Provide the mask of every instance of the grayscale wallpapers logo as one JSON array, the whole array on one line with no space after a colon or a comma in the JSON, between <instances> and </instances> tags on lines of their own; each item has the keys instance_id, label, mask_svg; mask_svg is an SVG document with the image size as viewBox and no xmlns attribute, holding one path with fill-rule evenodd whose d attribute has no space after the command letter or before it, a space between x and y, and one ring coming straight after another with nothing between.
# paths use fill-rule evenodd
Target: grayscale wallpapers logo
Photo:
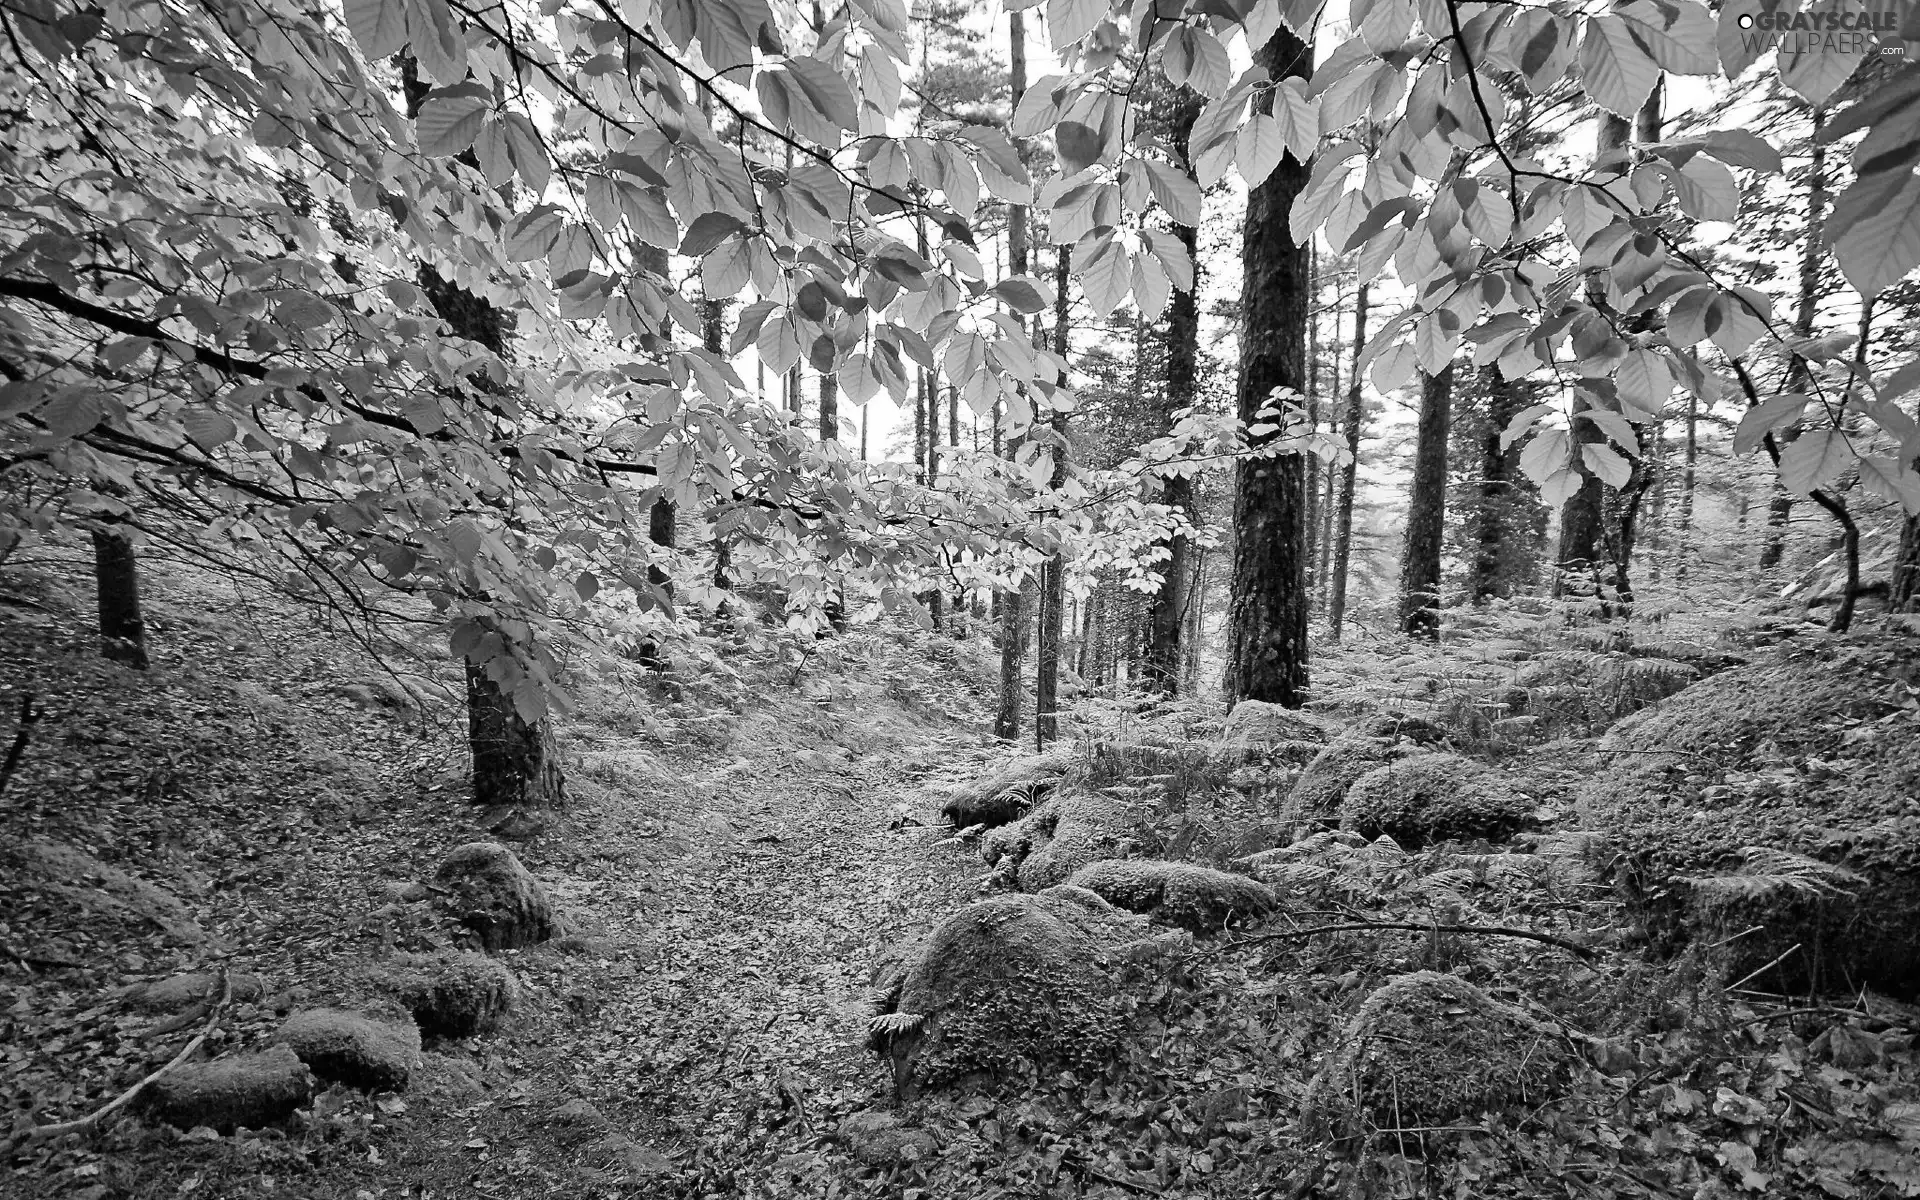
<instances>
[{"instance_id":1,"label":"grayscale wallpapers logo","mask_svg":"<svg viewBox=\"0 0 1920 1200\"><path fill-rule=\"evenodd\" d=\"M1827 53L1860 56L1877 54L1885 56L1906 56L1907 48L1902 25L1912 26L1915 14L1888 10L1862 12L1829 10L1812 12L1768 11L1741 15L1736 19L1748 52L1756 54L1772 47L1793 55Z\"/></svg>"}]
</instances>

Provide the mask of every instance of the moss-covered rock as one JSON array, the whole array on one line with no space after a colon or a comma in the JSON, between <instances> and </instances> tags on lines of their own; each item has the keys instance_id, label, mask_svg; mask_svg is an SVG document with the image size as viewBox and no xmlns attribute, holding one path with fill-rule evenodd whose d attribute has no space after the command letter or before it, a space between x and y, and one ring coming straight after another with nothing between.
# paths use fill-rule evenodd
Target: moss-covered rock
<instances>
[{"instance_id":1,"label":"moss-covered rock","mask_svg":"<svg viewBox=\"0 0 1920 1200\"><path fill-rule=\"evenodd\" d=\"M986 777L945 788L940 817L958 830L978 825L993 828L1010 823L1026 813L1052 792L1073 764L1072 754L1057 749L1051 752L1017 758Z\"/></svg>"},{"instance_id":2,"label":"moss-covered rock","mask_svg":"<svg viewBox=\"0 0 1920 1200\"><path fill-rule=\"evenodd\" d=\"M1534 1103L1555 1084L1570 1054L1559 1031L1455 976L1425 970L1393 979L1367 997L1310 1083L1301 1108L1301 1128L1307 1136L1345 1138L1383 1129L1438 1125L1517 1103Z\"/></svg>"},{"instance_id":3,"label":"moss-covered rock","mask_svg":"<svg viewBox=\"0 0 1920 1200\"><path fill-rule=\"evenodd\" d=\"M1434 753L1415 755L1382 765L1357 778L1348 788L1342 807L1341 826L1370 839L1385 833L1407 849L1447 840L1502 840L1530 826L1532 804L1515 792L1499 772L1457 755Z\"/></svg>"},{"instance_id":4,"label":"moss-covered rock","mask_svg":"<svg viewBox=\"0 0 1920 1200\"><path fill-rule=\"evenodd\" d=\"M512 971L498 960L473 952L451 951L431 954L400 954L371 970L372 982L410 1011L421 1032L429 1037L464 1038L490 1031L518 1000L519 988Z\"/></svg>"},{"instance_id":5,"label":"moss-covered rock","mask_svg":"<svg viewBox=\"0 0 1920 1200\"><path fill-rule=\"evenodd\" d=\"M1289 800L1295 819L1309 823L1331 824L1337 822L1347 789L1354 781L1396 755L1393 743L1385 739L1348 734L1329 744L1307 764L1294 784Z\"/></svg>"},{"instance_id":6,"label":"moss-covered rock","mask_svg":"<svg viewBox=\"0 0 1920 1200\"><path fill-rule=\"evenodd\" d=\"M201 1003L218 999L222 992L220 975L209 972L197 972L172 976L138 986L127 994L127 1003L146 1012L162 1013L177 1012ZM231 1000L235 1003L257 1003L265 993L264 981L257 975L246 973L233 973L230 977Z\"/></svg>"},{"instance_id":7,"label":"moss-covered rock","mask_svg":"<svg viewBox=\"0 0 1920 1200\"><path fill-rule=\"evenodd\" d=\"M904 1095L978 1072L999 1073L1029 1064L1097 1071L1106 1065L1123 1026L1115 968L1127 945L1145 938L1145 920L1121 911L1085 889L1059 886L1037 894L1000 896L969 905L943 922L925 942L907 949L878 981L871 1047L892 1059L897 1087Z\"/></svg>"},{"instance_id":8,"label":"moss-covered rock","mask_svg":"<svg viewBox=\"0 0 1920 1200\"><path fill-rule=\"evenodd\" d=\"M1920 645L1907 636L1853 638L1765 652L1755 662L1716 674L1618 724L1602 745L1610 766L1579 795L1583 815L1610 835L1621 851L1615 879L1661 949L1697 939L1716 944L1729 976L1740 977L1780 959L1762 980L1775 990L1872 987L1903 996L1920 995L1920 735L1910 714L1913 681L1920 678Z\"/></svg>"},{"instance_id":9,"label":"moss-covered rock","mask_svg":"<svg viewBox=\"0 0 1920 1200\"><path fill-rule=\"evenodd\" d=\"M287 1047L321 1080L371 1091L404 1091L421 1057L420 1031L401 1013L398 1020L379 1019L357 1012L326 1008L301 1011L288 1019L275 1038Z\"/></svg>"},{"instance_id":10,"label":"moss-covered rock","mask_svg":"<svg viewBox=\"0 0 1920 1200\"><path fill-rule=\"evenodd\" d=\"M1222 931L1229 924L1263 916L1277 905L1273 890L1259 881L1240 875L1187 863L1140 859L1098 861L1076 870L1067 883L1093 892L1117 907L1147 916L1154 922L1180 927L1197 934Z\"/></svg>"},{"instance_id":11,"label":"moss-covered rock","mask_svg":"<svg viewBox=\"0 0 1920 1200\"><path fill-rule=\"evenodd\" d=\"M436 870L435 881L441 890L439 902L442 909L470 929L482 948L491 951L517 948L544 942L557 932L551 903L543 887L511 851L495 842L476 842L463 845L452 851Z\"/></svg>"},{"instance_id":12,"label":"moss-covered rock","mask_svg":"<svg viewBox=\"0 0 1920 1200\"><path fill-rule=\"evenodd\" d=\"M990 865L995 865L1023 891L1034 892L1062 883L1082 866L1105 859L1121 857L1132 847L1142 818L1135 806L1107 796L1078 789L1059 791L1016 822L995 829L983 840L982 855Z\"/></svg>"},{"instance_id":13,"label":"moss-covered rock","mask_svg":"<svg viewBox=\"0 0 1920 1200\"><path fill-rule=\"evenodd\" d=\"M1292 742L1322 743L1329 739L1323 722L1310 714L1267 702L1243 699L1236 703L1228 716L1222 740L1231 745L1250 745L1269 746Z\"/></svg>"},{"instance_id":14,"label":"moss-covered rock","mask_svg":"<svg viewBox=\"0 0 1920 1200\"><path fill-rule=\"evenodd\" d=\"M205 1125L226 1133L239 1127L260 1128L280 1123L313 1098L314 1076L292 1050L282 1044L260 1052L233 1055L208 1062L188 1063L164 1074L142 1091L138 1104L153 1117L186 1130Z\"/></svg>"},{"instance_id":15,"label":"moss-covered rock","mask_svg":"<svg viewBox=\"0 0 1920 1200\"><path fill-rule=\"evenodd\" d=\"M856 1160L869 1166L882 1167L900 1163L925 1161L938 1151L938 1141L929 1131L905 1125L895 1114L869 1110L851 1114L838 1125L836 1135Z\"/></svg>"}]
</instances>

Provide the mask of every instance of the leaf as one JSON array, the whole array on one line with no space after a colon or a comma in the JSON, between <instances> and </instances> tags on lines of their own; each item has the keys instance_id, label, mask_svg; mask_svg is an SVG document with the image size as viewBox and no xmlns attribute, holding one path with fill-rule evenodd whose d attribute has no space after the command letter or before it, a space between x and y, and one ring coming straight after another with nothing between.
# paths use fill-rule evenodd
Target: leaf
<instances>
[{"instance_id":1,"label":"leaf","mask_svg":"<svg viewBox=\"0 0 1920 1200\"><path fill-rule=\"evenodd\" d=\"M1268 114L1255 113L1241 126L1236 139L1235 159L1241 175L1250 188L1260 186L1278 165L1287 149L1285 136L1278 123Z\"/></svg>"},{"instance_id":2,"label":"leaf","mask_svg":"<svg viewBox=\"0 0 1920 1200\"><path fill-rule=\"evenodd\" d=\"M1678 74L1715 75L1719 70L1715 21L1706 8L1695 0L1663 0L1657 4L1649 0L1633 0L1615 11L1631 25L1633 34L1661 69Z\"/></svg>"},{"instance_id":3,"label":"leaf","mask_svg":"<svg viewBox=\"0 0 1920 1200\"><path fill-rule=\"evenodd\" d=\"M1342 252L1350 252L1386 229L1389 223L1403 218L1419 209L1419 202L1411 197L1396 197L1381 202L1373 207L1345 240Z\"/></svg>"},{"instance_id":4,"label":"leaf","mask_svg":"<svg viewBox=\"0 0 1920 1200\"><path fill-rule=\"evenodd\" d=\"M1788 426L1797 420L1808 404L1810 397L1796 393L1783 393L1770 397L1759 404L1747 409L1737 427L1732 449L1735 456L1743 456L1752 452L1762 444L1767 434Z\"/></svg>"},{"instance_id":5,"label":"leaf","mask_svg":"<svg viewBox=\"0 0 1920 1200\"><path fill-rule=\"evenodd\" d=\"M1567 469L1569 441L1567 431L1555 428L1548 428L1540 431L1523 449L1520 462L1523 472L1537 483L1544 483L1552 474Z\"/></svg>"},{"instance_id":6,"label":"leaf","mask_svg":"<svg viewBox=\"0 0 1920 1200\"><path fill-rule=\"evenodd\" d=\"M1674 384L1672 371L1665 357L1652 349L1637 349L1630 352L1614 373L1616 392L1623 404L1650 417L1658 417L1670 397Z\"/></svg>"},{"instance_id":7,"label":"leaf","mask_svg":"<svg viewBox=\"0 0 1920 1200\"><path fill-rule=\"evenodd\" d=\"M601 586L599 579L592 571L584 571L574 580L574 590L579 599L584 602L591 601L600 590Z\"/></svg>"},{"instance_id":8,"label":"leaf","mask_svg":"<svg viewBox=\"0 0 1920 1200\"><path fill-rule=\"evenodd\" d=\"M1415 349L1411 343L1400 342L1381 352L1372 365L1369 376L1376 390L1383 393L1391 391L1403 385L1413 377L1417 364Z\"/></svg>"},{"instance_id":9,"label":"leaf","mask_svg":"<svg viewBox=\"0 0 1920 1200\"><path fill-rule=\"evenodd\" d=\"M75 388L64 391L43 409L41 415L54 437L65 439L78 437L90 431L102 421L107 413L102 396L94 392Z\"/></svg>"},{"instance_id":10,"label":"leaf","mask_svg":"<svg viewBox=\"0 0 1920 1200\"><path fill-rule=\"evenodd\" d=\"M1619 116L1633 118L1659 78L1660 68L1635 39L1632 31L1622 18L1611 15L1589 17L1579 53L1581 76L1588 95L1603 108Z\"/></svg>"},{"instance_id":11,"label":"leaf","mask_svg":"<svg viewBox=\"0 0 1920 1200\"><path fill-rule=\"evenodd\" d=\"M1847 440L1839 431L1828 426L1806 430L1782 451L1779 475L1782 485L1795 494L1806 496L1838 476L1854 461L1856 456Z\"/></svg>"},{"instance_id":12,"label":"leaf","mask_svg":"<svg viewBox=\"0 0 1920 1200\"><path fill-rule=\"evenodd\" d=\"M1056 53L1079 41L1095 28L1108 11L1108 0L1048 0L1046 8L1047 23L1052 46Z\"/></svg>"},{"instance_id":13,"label":"leaf","mask_svg":"<svg viewBox=\"0 0 1920 1200\"><path fill-rule=\"evenodd\" d=\"M1812 104L1821 104L1834 94L1855 72L1872 39L1866 34L1833 33L1825 36L1809 33L1797 36L1790 34L1780 39L1777 61L1780 81ZM1803 11L1816 21L1836 21L1854 18L1859 10L1854 0L1813 0Z\"/></svg>"},{"instance_id":14,"label":"leaf","mask_svg":"<svg viewBox=\"0 0 1920 1200\"><path fill-rule=\"evenodd\" d=\"M1131 285L1131 262L1123 246L1115 239L1109 236L1096 245L1090 257L1082 264L1078 273L1086 299L1096 315L1103 319L1125 300Z\"/></svg>"},{"instance_id":15,"label":"leaf","mask_svg":"<svg viewBox=\"0 0 1920 1200\"><path fill-rule=\"evenodd\" d=\"M1226 91L1232 80L1231 62L1225 47L1203 28L1181 25L1166 39L1162 60L1163 70L1171 84L1189 86L1195 91L1210 98L1218 97Z\"/></svg>"},{"instance_id":16,"label":"leaf","mask_svg":"<svg viewBox=\"0 0 1920 1200\"><path fill-rule=\"evenodd\" d=\"M1739 186L1730 170L1719 162L1697 156L1685 164L1674 176L1673 180L1680 205L1687 214L1700 220L1731 222L1737 218L1739 205Z\"/></svg>"},{"instance_id":17,"label":"leaf","mask_svg":"<svg viewBox=\"0 0 1920 1200\"><path fill-rule=\"evenodd\" d=\"M991 294L1002 300L1017 313L1028 314L1042 311L1047 305L1047 300L1033 283L1024 278L1014 278L1000 282L991 289Z\"/></svg>"},{"instance_id":18,"label":"leaf","mask_svg":"<svg viewBox=\"0 0 1920 1200\"><path fill-rule=\"evenodd\" d=\"M416 122L417 136L422 153L435 157L453 157L470 148L487 116L490 101L486 96L462 95L429 97L422 105Z\"/></svg>"},{"instance_id":19,"label":"leaf","mask_svg":"<svg viewBox=\"0 0 1920 1200\"><path fill-rule=\"evenodd\" d=\"M1167 212L1175 224L1197 227L1202 219L1202 194L1197 182L1173 166L1154 160L1147 160L1145 165L1147 178L1154 198Z\"/></svg>"},{"instance_id":20,"label":"leaf","mask_svg":"<svg viewBox=\"0 0 1920 1200\"><path fill-rule=\"evenodd\" d=\"M1625 486L1631 475L1631 465L1611 446L1595 444L1586 444L1581 447L1582 461L1592 473L1608 485L1617 489Z\"/></svg>"},{"instance_id":21,"label":"leaf","mask_svg":"<svg viewBox=\"0 0 1920 1200\"><path fill-rule=\"evenodd\" d=\"M1784 173L1784 165L1779 151L1763 138L1747 130L1716 130L1705 135L1703 146L1705 152L1732 166L1778 174Z\"/></svg>"},{"instance_id":22,"label":"leaf","mask_svg":"<svg viewBox=\"0 0 1920 1200\"><path fill-rule=\"evenodd\" d=\"M344 0L344 17L349 30L368 60L377 61L396 55L405 45L407 38L407 5L396 0Z\"/></svg>"},{"instance_id":23,"label":"leaf","mask_svg":"<svg viewBox=\"0 0 1920 1200\"><path fill-rule=\"evenodd\" d=\"M1867 299L1876 298L1920 264L1920 178L1905 170L1890 190L1884 177L1871 177L1857 181L1838 196L1823 230L1848 281Z\"/></svg>"},{"instance_id":24,"label":"leaf","mask_svg":"<svg viewBox=\"0 0 1920 1200\"><path fill-rule=\"evenodd\" d=\"M831 124L842 130L853 130L858 128L858 105L846 82L834 67L816 58L800 56L789 58L785 64L789 75L811 107Z\"/></svg>"},{"instance_id":25,"label":"leaf","mask_svg":"<svg viewBox=\"0 0 1920 1200\"><path fill-rule=\"evenodd\" d=\"M1076 121L1062 121L1056 129L1056 146L1065 174L1072 176L1091 166L1099 160L1104 148L1104 140L1097 130Z\"/></svg>"},{"instance_id":26,"label":"leaf","mask_svg":"<svg viewBox=\"0 0 1920 1200\"><path fill-rule=\"evenodd\" d=\"M1607 434L1609 439L1624 450L1637 457L1640 453L1638 436L1631 423L1620 414L1609 409L1589 406L1582 410L1575 416L1586 419Z\"/></svg>"},{"instance_id":27,"label":"leaf","mask_svg":"<svg viewBox=\"0 0 1920 1200\"><path fill-rule=\"evenodd\" d=\"M238 437L238 431L233 421L224 414L211 408L191 407L182 414L182 427L187 436L204 450L210 451Z\"/></svg>"},{"instance_id":28,"label":"leaf","mask_svg":"<svg viewBox=\"0 0 1920 1200\"><path fill-rule=\"evenodd\" d=\"M1289 150L1302 164L1310 161L1319 139L1319 101L1304 95L1299 80L1290 77L1283 80L1273 91L1273 118L1278 125Z\"/></svg>"},{"instance_id":29,"label":"leaf","mask_svg":"<svg viewBox=\"0 0 1920 1200\"><path fill-rule=\"evenodd\" d=\"M697 217L687 229L678 251L680 255L687 257L703 257L727 238L743 231L746 227L742 221L730 214L710 211Z\"/></svg>"}]
</instances>

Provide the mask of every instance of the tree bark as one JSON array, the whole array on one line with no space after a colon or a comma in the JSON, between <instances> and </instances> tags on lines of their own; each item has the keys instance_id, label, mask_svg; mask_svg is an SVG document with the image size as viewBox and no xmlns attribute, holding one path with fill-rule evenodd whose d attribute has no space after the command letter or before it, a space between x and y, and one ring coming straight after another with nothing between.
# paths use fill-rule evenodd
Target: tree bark
<instances>
[{"instance_id":1,"label":"tree bark","mask_svg":"<svg viewBox=\"0 0 1920 1200\"><path fill-rule=\"evenodd\" d=\"M1336 641L1340 638L1346 610L1347 587L1351 558L1353 515L1357 485L1357 468L1364 417L1361 362L1365 344L1370 285L1362 280L1356 290L1352 367L1348 388L1344 427L1348 455L1339 475L1339 492L1333 530L1333 561L1329 568L1329 636Z\"/></svg>"},{"instance_id":2,"label":"tree bark","mask_svg":"<svg viewBox=\"0 0 1920 1200\"><path fill-rule=\"evenodd\" d=\"M994 735L1005 740L1018 740L1023 687L1021 667L1028 647L1027 594L1031 586L1023 581L1020 587L1003 595L1000 607L1000 690L994 723ZM1016 11L1009 14L1011 103L1017 109L1026 88L1026 62L1023 13ZM1008 242L1010 274L1016 276L1028 273L1027 207L1013 204L1009 211ZM1021 438L1008 438L1005 452L1008 459L1017 459ZM1000 407L996 403L995 439L998 443Z\"/></svg>"},{"instance_id":3,"label":"tree bark","mask_svg":"<svg viewBox=\"0 0 1920 1200\"><path fill-rule=\"evenodd\" d=\"M1439 637L1441 596L1441 558L1444 533L1451 395L1455 369L1451 362L1441 372L1423 378L1414 470L1409 501L1406 547L1403 559L1400 620L1402 630L1410 635L1436 641Z\"/></svg>"},{"instance_id":4,"label":"tree bark","mask_svg":"<svg viewBox=\"0 0 1920 1200\"><path fill-rule=\"evenodd\" d=\"M1058 735L1058 674L1065 595L1066 558L1063 550L1056 548L1043 568L1041 576L1036 685L1035 728L1037 749L1043 751ZM1055 298L1052 350L1065 364L1069 347L1069 298L1071 247L1063 245L1056 247ZM1049 487L1056 497L1066 481L1071 448L1068 438L1068 416L1064 410L1054 409L1049 418L1055 438L1053 466ZM1068 381L1064 365L1057 378L1057 385L1064 390Z\"/></svg>"},{"instance_id":5,"label":"tree bark","mask_svg":"<svg viewBox=\"0 0 1920 1200\"><path fill-rule=\"evenodd\" d=\"M1296 708L1305 701L1308 682L1305 465L1298 454L1241 460L1236 467L1235 544L1227 691L1231 699L1254 699ZM1237 410L1240 420L1252 425L1278 386L1303 391L1305 384L1305 334L1310 306L1307 247L1293 242L1288 211L1307 181L1307 166L1288 153L1260 185L1250 190L1243 234L1243 306ZM1311 51L1299 37L1283 25L1255 57L1271 79L1305 78L1311 70ZM1256 102L1261 112L1271 111L1270 92ZM1257 447L1273 435L1251 439Z\"/></svg>"},{"instance_id":6,"label":"tree bark","mask_svg":"<svg viewBox=\"0 0 1920 1200\"><path fill-rule=\"evenodd\" d=\"M1182 645L1190 596L1189 537L1178 532L1167 542L1170 558L1162 564L1163 579L1150 604L1143 672L1146 687L1164 695L1178 694L1183 658ZM1199 280L1192 291L1175 290L1169 305L1166 348L1163 429L1170 429L1174 413L1195 404L1199 322L1196 296ZM1173 119L1172 138L1178 162L1187 163L1192 128L1201 106L1197 96L1187 91ZM1192 516L1193 486L1190 477L1173 476L1163 480L1160 501L1184 517ZM1197 229L1177 224L1172 229L1199 270Z\"/></svg>"},{"instance_id":7,"label":"tree bark","mask_svg":"<svg viewBox=\"0 0 1920 1200\"><path fill-rule=\"evenodd\" d=\"M139 594L137 558L130 538L123 532L97 529L92 534L95 556L94 569L96 588L98 628L102 656L135 669L146 670L149 665L144 638L144 625Z\"/></svg>"},{"instance_id":8,"label":"tree bark","mask_svg":"<svg viewBox=\"0 0 1920 1200\"><path fill-rule=\"evenodd\" d=\"M1817 105L1811 111L1811 156L1807 179L1807 213L1799 267L1798 290L1793 331L1800 339L1811 336L1817 312L1822 250L1822 229L1828 196L1824 145L1820 139L1824 111ZM1768 507L1767 526L1759 563L1762 570L1777 567L1783 556L1794 497L1775 478ZM1790 360L1785 391L1805 393L1810 390L1811 374L1805 359L1796 353ZM1783 449L1798 439L1801 429L1797 420L1775 436Z\"/></svg>"}]
</instances>

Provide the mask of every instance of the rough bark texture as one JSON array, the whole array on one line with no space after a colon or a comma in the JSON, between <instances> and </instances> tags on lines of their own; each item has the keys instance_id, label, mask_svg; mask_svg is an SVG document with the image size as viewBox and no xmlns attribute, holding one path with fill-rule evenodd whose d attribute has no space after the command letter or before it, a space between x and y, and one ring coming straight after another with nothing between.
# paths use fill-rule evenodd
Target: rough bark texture
<instances>
[{"instance_id":1,"label":"rough bark texture","mask_svg":"<svg viewBox=\"0 0 1920 1200\"><path fill-rule=\"evenodd\" d=\"M1454 366L1450 362L1440 373L1424 377L1409 508L1400 603L1400 628L1410 635L1437 640L1440 626L1441 554L1445 528L1445 501L1447 482L1447 453Z\"/></svg>"},{"instance_id":2,"label":"rough bark texture","mask_svg":"<svg viewBox=\"0 0 1920 1200\"><path fill-rule=\"evenodd\" d=\"M1920 611L1920 517L1908 516L1903 523L1899 550L1891 579L1889 605L1891 611L1905 613Z\"/></svg>"},{"instance_id":3,"label":"rough bark texture","mask_svg":"<svg viewBox=\"0 0 1920 1200\"><path fill-rule=\"evenodd\" d=\"M1305 465L1299 454L1244 460L1237 466L1234 516L1236 540L1226 689L1232 699L1257 699L1296 708L1304 701L1308 675L1305 509ZM1305 389L1305 332L1310 303L1308 249L1292 241L1288 211L1307 180L1307 166L1288 154L1261 185L1250 190L1243 236L1244 276L1238 416L1251 424L1277 387ZM1282 26L1255 57L1273 79L1308 76L1312 53L1302 40ZM1270 94L1259 102L1263 110L1271 106Z\"/></svg>"},{"instance_id":4,"label":"rough bark texture","mask_svg":"<svg viewBox=\"0 0 1920 1200\"><path fill-rule=\"evenodd\" d=\"M1348 457L1339 474L1339 492L1332 533L1333 560L1329 567L1329 596L1328 605L1330 637L1339 640L1345 615L1347 580L1351 558L1351 536L1357 477L1357 465L1364 415L1360 359L1364 350L1369 293L1368 284L1362 280L1357 289L1355 303L1355 328L1353 342L1353 368L1349 383L1343 423Z\"/></svg>"},{"instance_id":5,"label":"rough bark texture","mask_svg":"<svg viewBox=\"0 0 1920 1200\"><path fill-rule=\"evenodd\" d=\"M1000 598L1000 689L994 724L994 736L1011 741L1019 736L1023 684L1021 668L1028 644L1027 594L1031 586L1023 583L1021 588ZM1026 89L1026 63L1023 14L1016 12L1010 14L1010 79L1012 103L1016 108ZM1011 276L1028 273L1027 208L1016 204L1010 208L1008 231L1009 267ZM1006 443L1006 456L1016 458L1021 439L1013 438ZM996 402L994 431L998 442L1000 407Z\"/></svg>"},{"instance_id":6,"label":"rough bark texture","mask_svg":"<svg viewBox=\"0 0 1920 1200\"><path fill-rule=\"evenodd\" d=\"M1798 291L1793 331L1800 339L1810 337L1817 311L1822 249L1822 229L1827 198L1825 148L1819 137L1823 115L1817 106L1811 113L1811 157L1807 177L1807 212L1798 279ZM1765 570L1779 565L1785 549L1785 535L1795 498L1776 479L1772 486L1765 539L1758 564ZM1796 355L1790 361L1785 391L1805 393L1810 392L1811 374L1804 359ZM1797 421L1776 434L1782 449L1796 441L1801 431Z\"/></svg>"},{"instance_id":7,"label":"rough bark texture","mask_svg":"<svg viewBox=\"0 0 1920 1200\"><path fill-rule=\"evenodd\" d=\"M1190 545L1188 536L1178 533L1168 543L1170 557L1163 565L1163 582L1149 604L1148 639L1142 664L1146 686L1167 696L1178 693L1183 651L1182 643L1191 591ZM1193 292L1175 290L1168 308L1164 400L1169 427L1174 413L1195 404L1199 321L1197 302ZM1173 119L1173 140L1178 157L1185 162L1192 127L1200 108L1198 97L1188 92ZM1188 477L1171 477L1163 482L1160 501L1180 513L1191 514L1193 506L1193 484ZM1173 230L1194 263L1199 263L1197 229L1176 225Z\"/></svg>"},{"instance_id":8,"label":"rough bark texture","mask_svg":"<svg viewBox=\"0 0 1920 1200\"><path fill-rule=\"evenodd\" d=\"M139 594L137 560L131 541L124 533L96 529L92 535L95 552L95 575L99 631L102 656L142 671L148 667Z\"/></svg>"},{"instance_id":9,"label":"rough bark texture","mask_svg":"<svg viewBox=\"0 0 1920 1200\"><path fill-rule=\"evenodd\" d=\"M1037 747L1042 750L1057 737L1058 673L1065 602L1066 557L1057 549L1043 568L1041 577L1037 657L1035 725ZM1061 246L1056 251L1054 326L1052 336L1052 350L1065 363L1069 347L1069 298L1071 247ZM1054 463L1049 485L1056 494L1066 481L1071 445L1068 436L1068 416L1056 408L1049 419L1055 438ZM1056 382L1064 389L1068 381L1063 369Z\"/></svg>"}]
</instances>

